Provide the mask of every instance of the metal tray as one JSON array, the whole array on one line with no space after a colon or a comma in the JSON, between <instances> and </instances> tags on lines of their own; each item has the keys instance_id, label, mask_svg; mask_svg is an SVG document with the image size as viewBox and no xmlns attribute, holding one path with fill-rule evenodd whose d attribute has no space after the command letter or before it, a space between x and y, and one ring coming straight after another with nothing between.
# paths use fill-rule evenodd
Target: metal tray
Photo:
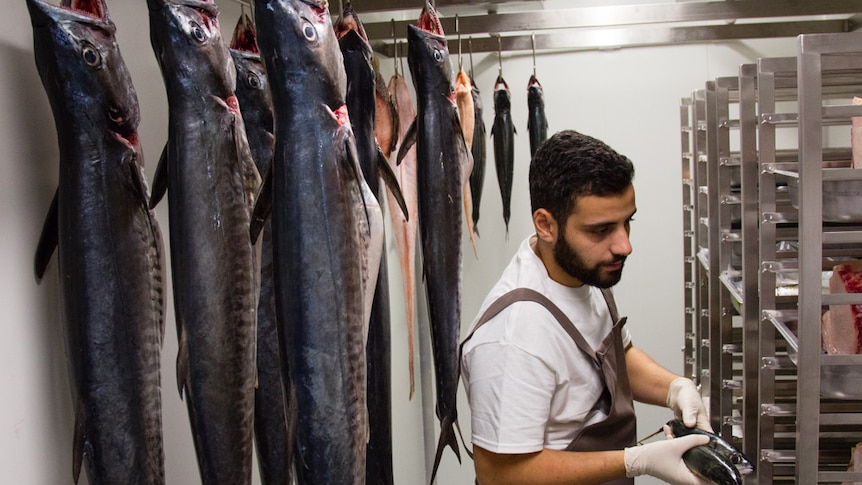
<instances>
[{"instance_id":1,"label":"metal tray","mask_svg":"<svg viewBox=\"0 0 862 485\"><path fill-rule=\"evenodd\" d=\"M862 222L862 180L828 180L823 182L822 218L825 222ZM792 207L799 209L799 200L798 179L790 178L788 184L789 191Z\"/></svg>"}]
</instances>

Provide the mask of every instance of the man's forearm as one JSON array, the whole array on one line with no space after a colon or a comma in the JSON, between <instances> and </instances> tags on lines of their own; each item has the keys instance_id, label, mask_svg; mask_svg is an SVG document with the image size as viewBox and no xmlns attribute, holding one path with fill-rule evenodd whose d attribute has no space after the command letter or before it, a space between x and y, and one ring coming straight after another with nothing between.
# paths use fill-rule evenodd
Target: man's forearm
<instances>
[{"instance_id":1,"label":"man's forearm","mask_svg":"<svg viewBox=\"0 0 862 485\"><path fill-rule=\"evenodd\" d=\"M666 406L669 386L671 382L679 376L671 372L657 363L643 351L631 345L625 352L628 376L634 399L640 402L662 406Z\"/></svg>"},{"instance_id":2,"label":"man's forearm","mask_svg":"<svg viewBox=\"0 0 862 485\"><path fill-rule=\"evenodd\" d=\"M519 454L497 454L474 445L474 458L477 478L480 485L517 485L521 484L538 485L586 484L601 483L626 476L626 471L623 450L592 452L570 452L545 449L537 453Z\"/></svg>"}]
</instances>

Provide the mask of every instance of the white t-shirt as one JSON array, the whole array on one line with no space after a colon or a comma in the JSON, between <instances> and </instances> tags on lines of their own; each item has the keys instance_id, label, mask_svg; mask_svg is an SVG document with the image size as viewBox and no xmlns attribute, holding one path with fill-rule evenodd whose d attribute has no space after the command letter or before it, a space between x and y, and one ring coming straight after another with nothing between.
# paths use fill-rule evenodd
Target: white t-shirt
<instances>
[{"instance_id":1,"label":"white t-shirt","mask_svg":"<svg viewBox=\"0 0 862 485\"><path fill-rule=\"evenodd\" d=\"M610 403L603 396L604 387L599 370L590 358L580 350L548 310L536 302L515 302L479 328L463 348L461 370L470 405L473 443L491 452L513 454L537 452L544 448L564 450L582 427L607 418ZM470 328L471 332L487 307L498 298L512 289L523 287L534 289L548 297L570 318L594 351L611 331L612 323L607 305L599 289L588 285L575 288L564 286L551 280L544 265L531 248L534 235L524 241L497 283L486 298ZM631 340L629 332L622 327L623 346L627 346Z\"/></svg>"}]
</instances>

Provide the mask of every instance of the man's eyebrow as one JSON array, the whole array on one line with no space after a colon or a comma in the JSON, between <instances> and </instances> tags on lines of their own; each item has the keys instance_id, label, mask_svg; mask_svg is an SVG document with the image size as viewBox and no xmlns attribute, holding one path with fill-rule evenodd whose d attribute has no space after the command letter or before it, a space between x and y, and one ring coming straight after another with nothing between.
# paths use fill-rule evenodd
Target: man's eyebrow
<instances>
[{"instance_id":1,"label":"man's eyebrow","mask_svg":"<svg viewBox=\"0 0 862 485\"><path fill-rule=\"evenodd\" d=\"M597 222L591 223L585 223L581 224L582 227L589 228L595 228L617 224L617 220L602 220ZM629 221L633 218L637 211L636 208L630 215L625 218L625 221Z\"/></svg>"}]
</instances>

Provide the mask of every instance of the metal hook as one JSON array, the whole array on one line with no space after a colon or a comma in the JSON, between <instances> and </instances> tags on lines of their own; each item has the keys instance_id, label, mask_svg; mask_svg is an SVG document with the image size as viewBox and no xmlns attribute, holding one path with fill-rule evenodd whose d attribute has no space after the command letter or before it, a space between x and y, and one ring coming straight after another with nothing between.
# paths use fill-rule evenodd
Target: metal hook
<instances>
[{"instance_id":1,"label":"metal hook","mask_svg":"<svg viewBox=\"0 0 862 485\"><path fill-rule=\"evenodd\" d=\"M502 76L502 60L501 49L502 51L501 44L501 35L497 35L498 41L498 56L499 72L499 76Z\"/></svg>"},{"instance_id":2,"label":"metal hook","mask_svg":"<svg viewBox=\"0 0 862 485\"><path fill-rule=\"evenodd\" d=\"M401 65L401 71L402 75L406 72L403 65L404 61L404 57L402 54L399 59L399 61ZM403 45L403 42L399 42L399 45Z\"/></svg>"},{"instance_id":3,"label":"metal hook","mask_svg":"<svg viewBox=\"0 0 862 485\"><path fill-rule=\"evenodd\" d=\"M458 44L459 69L459 72L463 67L462 48L461 37L459 26L459 17L457 13L455 16L455 28L457 36Z\"/></svg>"},{"instance_id":4,"label":"metal hook","mask_svg":"<svg viewBox=\"0 0 862 485\"><path fill-rule=\"evenodd\" d=\"M469 74L472 81L472 79L474 74L473 61L472 41L472 37L471 35L468 39L469 56L470 60L470 72Z\"/></svg>"},{"instance_id":5,"label":"metal hook","mask_svg":"<svg viewBox=\"0 0 862 485\"><path fill-rule=\"evenodd\" d=\"M533 77L536 77L536 58L535 37L535 33L532 33L531 36L532 53L533 67Z\"/></svg>"},{"instance_id":6,"label":"metal hook","mask_svg":"<svg viewBox=\"0 0 862 485\"><path fill-rule=\"evenodd\" d=\"M393 56L394 70L395 74L398 75L398 46L395 29L395 22L394 18L391 18L391 36L392 36L395 49L395 55Z\"/></svg>"}]
</instances>

